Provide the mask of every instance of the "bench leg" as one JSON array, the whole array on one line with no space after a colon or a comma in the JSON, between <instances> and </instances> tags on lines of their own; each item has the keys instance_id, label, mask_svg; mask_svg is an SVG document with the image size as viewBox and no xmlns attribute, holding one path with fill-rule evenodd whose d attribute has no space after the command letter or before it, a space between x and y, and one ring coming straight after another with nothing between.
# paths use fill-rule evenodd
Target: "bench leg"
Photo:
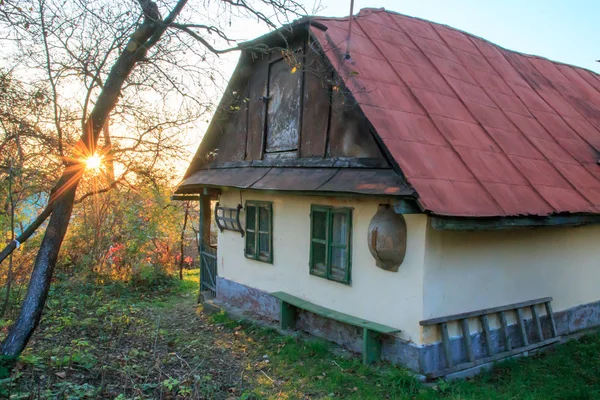
<instances>
[{"instance_id":1,"label":"bench leg","mask_svg":"<svg viewBox=\"0 0 600 400\"><path fill-rule=\"evenodd\" d=\"M282 330L294 328L295 324L296 316L296 307L285 302L281 300L280 317L280 326Z\"/></svg>"},{"instance_id":2,"label":"bench leg","mask_svg":"<svg viewBox=\"0 0 600 400\"><path fill-rule=\"evenodd\" d=\"M381 357L381 344L380 335L376 332L370 330L366 328L363 328L363 364L369 364L380 361Z\"/></svg>"}]
</instances>

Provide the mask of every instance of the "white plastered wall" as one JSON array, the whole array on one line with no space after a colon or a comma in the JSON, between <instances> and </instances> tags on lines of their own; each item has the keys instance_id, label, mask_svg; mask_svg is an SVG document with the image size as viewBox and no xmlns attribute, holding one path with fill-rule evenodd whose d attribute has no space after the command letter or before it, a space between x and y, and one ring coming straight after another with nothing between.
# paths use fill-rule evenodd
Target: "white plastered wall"
<instances>
[{"instance_id":1,"label":"white plastered wall","mask_svg":"<svg viewBox=\"0 0 600 400\"><path fill-rule=\"evenodd\" d=\"M565 227L472 232L448 231L435 231L428 223L424 278L424 296L423 315L425 319L482 309L550 296L554 312L564 310L575 306L600 300L600 224L581 227ZM435 327L424 329L424 339L427 344L439 340L439 333ZM480 330L479 324L474 319L470 323L470 330ZM457 326L450 326L450 336L458 334ZM514 323L514 315L508 315L509 323ZM493 319L492 328L497 325L497 320Z\"/></svg>"},{"instance_id":2,"label":"white plastered wall","mask_svg":"<svg viewBox=\"0 0 600 400\"><path fill-rule=\"evenodd\" d=\"M224 231L218 235L218 274L224 278L268 292L283 291L328 308L355 316L401 329L400 338L420 343L422 338L418 322L422 319L423 283L423 270L427 217L423 215L406 215L408 238L406 257L398 272L385 271L377 267L367 245L367 231L370 220L376 212L379 204L387 204L390 200L385 198L304 196L269 193L257 191L244 191L228 190L221 193L220 204L226 207L234 207L248 200L263 200L273 202L273 265L244 258L244 240L237 231ZM311 204L353 207L352 222L352 282L350 286L309 275L309 252L310 208ZM241 222L246 220L242 211Z\"/></svg>"}]
</instances>

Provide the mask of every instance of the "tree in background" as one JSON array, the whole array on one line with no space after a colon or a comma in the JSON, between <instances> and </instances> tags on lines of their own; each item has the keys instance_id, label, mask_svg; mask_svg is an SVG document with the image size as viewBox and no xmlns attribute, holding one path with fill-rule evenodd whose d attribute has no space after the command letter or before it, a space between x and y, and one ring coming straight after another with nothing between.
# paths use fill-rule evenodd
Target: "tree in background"
<instances>
[{"instance_id":1,"label":"tree in background","mask_svg":"<svg viewBox=\"0 0 600 400\"><path fill-rule=\"evenodd\" d=\"M189 5L187 0L156 2L148 0L138 0L137 4L105 1L5 0L0 5L0 30L4 39L3 49L10 50L3 61L22 79L26 79L47 92L50 101L37 126L52 133L56 156L47 174L56 182L49 193L47 206L17 240L22 243L50 216L37 253L26 294L19 315L2 345L2 355L11 358L21 353L40 320L58 257L77 199L78 187L90 190L80 195L79 201L124 184L136 192L144 179L155 183L157 174L172 178L173 158L182 157L180 136L175 134L212 108L213 92L209 91L218 75L214 65L218 54L240 49L226 31L237 17L253 17L273 28L279 19L305 12L295 0L226 0L204 1ZM91 160L105 159L107 182L102 186L97 186L85 171ZM13 241L0 253L0 261L14 250L17 242ZM148 195L141 190L140 197Z\"/></svg>"},{"instance_id":2,"label":"tree in background","mask_svg":"<svg viewBox=\"0 0 600 400\"><path fill-rule=\"evenodd\" d=\"M0 70L0 232L9 240L14 240L15 234L22 231L30 216L38 212L38 206L46 201L44 193L50 190L52 181L58 176L56 170L60 165L55 157L56 141L54 134L42 128L43 115L50 102L46 92L40 88L28 85L16 79L8 72ZM18 251L10 257L0 270L0 282L4 282L3 293L0 309L0 316L6 316L12 293L18 297L31 269L35 246L40 244L37 240L27 246L20 246ZM16 293L12 292L16 285Z\"/></svg>"}]
</instances>

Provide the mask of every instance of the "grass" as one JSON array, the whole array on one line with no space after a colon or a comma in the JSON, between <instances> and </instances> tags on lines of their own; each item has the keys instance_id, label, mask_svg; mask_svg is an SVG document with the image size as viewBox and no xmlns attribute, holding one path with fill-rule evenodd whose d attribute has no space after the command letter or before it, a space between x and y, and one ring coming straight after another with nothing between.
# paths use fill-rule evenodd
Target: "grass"
<instances>
[{"instance_id":1,"label":"grass","mask_svg":"<svg viewBox=\"0 0 600 400\"><path fill-rule=\"evenodd\" d=\"M424 387L405 369L385 364L367 367L362 365L359 357L337 355L328 342L279 335L276 331L222 314L207 315L198 312L195 306L197 296L198 270L187 272L185 279L150 290L136 290L118 285L98 286L65 281L54 286L41 325L11 376L0 381L0 398L27 399L35 398L62 399L203 399L321 399L325 398L372 399L600 399L600 335L593 334L536 357L524 358L499 364L493 373L483 375L473 380L448 383L439 380L433 387ZM6 327L10 321L0 321L0 327Z\"/></svg>"}]
</instances>

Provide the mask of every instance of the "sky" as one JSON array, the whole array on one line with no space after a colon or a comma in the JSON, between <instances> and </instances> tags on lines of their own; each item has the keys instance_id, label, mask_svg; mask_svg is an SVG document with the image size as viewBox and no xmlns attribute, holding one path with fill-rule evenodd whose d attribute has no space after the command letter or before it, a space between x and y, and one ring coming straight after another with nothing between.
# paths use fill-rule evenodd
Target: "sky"
<instances>
[{"instance_id":1,"label":"sky","mask_svg":"<svg viewBox=\"0 0 600 400\"><path fill-rule=\"evenodd\" d=\"M600 1L596 0L463 0L355 0L355 10L366 7L383 7L390 10L444 24L479 36L503 47L525 53L539 55L553 60L587 68L600 73L600 63L596 62L600 57ZM324 0L325 9L320 14L340 16L349 14L349 0Z\"/></svg>"},{"instance_id":2,"label":"sky","mask_svg":"<svg viewBox=\"0 0 600 400\"><path fill-rule=\"evenodd\" d=\"M587 68L600 74L600 63L596 62L600 57L600 0L412 0L355 0L354 9L355 14L362 8L381 8L447 25L481 37L510 50L542 56L553 60ZM347 16L350 11L350 0L321 0L322 9L318 14L324 16ZM240 29L247 40L267 31L250 22ZM303 0L308 10L312 9L315 0Z\"/></svg>"}]
</instances>

